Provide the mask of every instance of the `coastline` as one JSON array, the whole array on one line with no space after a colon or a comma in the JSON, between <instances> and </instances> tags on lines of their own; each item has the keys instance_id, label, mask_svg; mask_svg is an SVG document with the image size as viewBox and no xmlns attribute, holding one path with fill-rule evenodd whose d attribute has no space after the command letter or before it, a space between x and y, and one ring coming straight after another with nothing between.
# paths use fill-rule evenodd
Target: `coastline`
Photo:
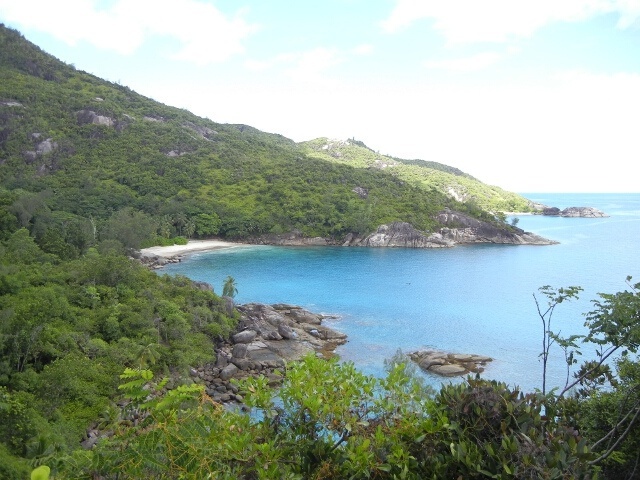
<instances>
[{"instance_id":1,"label":"coastline","mask_svg":"<svg viewBox=\"0 0 640 480\"><path fill-rule=\"evenodd\" d=\"M140 250L140 254L144 257L154 256L167 259L176 257L191 253L209 251L225 248L232 248L242 246L246 246L246 244L216 240L189 240L186 245L157 246L145 248Z\"/></svg>"}]
</instances>

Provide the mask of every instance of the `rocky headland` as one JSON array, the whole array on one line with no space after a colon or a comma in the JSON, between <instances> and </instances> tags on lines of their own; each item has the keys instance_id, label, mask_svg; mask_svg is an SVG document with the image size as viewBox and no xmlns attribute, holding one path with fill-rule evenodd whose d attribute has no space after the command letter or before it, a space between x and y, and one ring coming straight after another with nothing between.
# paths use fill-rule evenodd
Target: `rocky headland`
<instances>
[{"instance_id":1,"label":"rocky headland","mask_svg":"<svg viewBox=\"0 0 640 480\"><path fill-rule=\"evenodd\" d=\"M281 235L265 235L252 240L253 243L261 244L298 246L321 245L333 245L371 247L439 248L447 248L459 245L485 243L519 245L550 245L558 243L510 225L500 226L478 220L465 214L448 209L445 209L435 217L442 227L433 232L422 232L405 222L396 222L379 226L374 232L364 236L349 234L341 241L337 241L320 237L309 238L296 231Z\"/></svg>"},{"instance_id":2,"label":"rocky headland","mask_svg":"<svg viewBox=\"0 0 640 480\"><path fill-rule=\"evenodd\" d=\"M461 376L471 373L482 373L487 363L494 360L490 357L472 354L463 354L449 353L436 350L423 350L415 352L409 354L409 357L423 370L427 372L446 377Z\"/></svg>"},{"instance_id":3,"label":"rocky headland","mask_svg":"<svg viewBox=\"0 0 640 480\"><path fill-rule=\"evenodd\" d=\"M605 213L592 207L569 207L562 210L556 207L547 207L542 210L542 215L549 216L555 216L577 218L575 217L584 218L604 218L610 216Z\"/></svg>"},{"instance_id":4,"label":"rocky headland","mask_svg":"<svg viewBox=\"0 0 640 480\"><path fill-rule=\"evenodd\" d=\"M222 403L233 402L240 403L244 400L231 380L255 376L264 375L272 386L277 386L282 380L280 372L289 361L298 360L311 353L327 358L333 355L337 346L346 343L346 335L322 325L323 319L329 318L294 305L280 304L269 305L254 303L236 306L241 314L238 331L230 340L218 346L216 350L216 362L191 370L191 375L196 382L204 384L207 392L214 400Z\"/></svg>"}]
</instances>

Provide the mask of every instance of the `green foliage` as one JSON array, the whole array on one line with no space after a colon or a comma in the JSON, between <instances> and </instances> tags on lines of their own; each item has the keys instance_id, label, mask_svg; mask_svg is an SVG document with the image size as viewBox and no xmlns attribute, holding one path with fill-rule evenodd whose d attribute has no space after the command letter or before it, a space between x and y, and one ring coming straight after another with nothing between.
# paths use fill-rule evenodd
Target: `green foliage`
<instances>
[{"instance_id":1,"label":"green foliage","mask_svg":"<svg viewBox=\"0 0 640 480\"><path fill-rule=\"evenodd\" d=\"M234 298L238 291L235 280L233 277L229 276L228 275L224 282L222 295L227 297Z\"/></svg>"},{"instance_id":2,"label":"green foliage","mask_svg":"<svg viewBox=\"0 0 640 480\"><path fill-rule=\"evenodd\" d=\"M209 290L203 290L184 277L159 276L134 261L111 252L103 256L93 249L77 259L61 261L42 251L25 229L19 229L0 246L0 444L16 465L22 465L19 458L31 458L40 462L50 458L52 454L75 449L87 430L109 407L117 392L117 376L124 367L151 368L157 371L172 370L177 377L189 367L213 360L213 344L233 331L237 320L235 313L227 311L227 303Z\"/></svg>"},{"instance_id":3,"label":"green foliage","mask_svg":"<svg viewBox=\"0 0 640 480\"><path fill-rule=\"evenodd\" d=\"M27 460L12 455L4 444L0 442L0 478L7 480L23 480L27 478L31 469Z\"/></svg>"},{"instance_id":4,"label":"green foliage","mask_svg":"<svg viewBox=\"0 0 640 480\"><path fill-rule=\"evenodd\" d=\"M375 152L361 142L352 139L345 141L333 141L326 138L319 138L301 144L305 152L312 157L364 169L376 169L415 185L427 191L434 190L463 202L475 204L482 209L493 212L530 212L533 206L530 201L514 193L508 192L498 187L487 185L456 168L430 161L401 159Z\"/></svg>"},{"instance_id":5,"label":"green foliage","mask_svg":"<svg viewBox=\"0 0 640 480\"><path fill-rule=\"evenodd\" d=\"M562 303L569 300L578 298L579 293L583 288L574 286L563 288L555 289L548 285L539 288L539 292L546 297L547 301L546 307L540 304L534 293L534 299L539 317L543 325L542 348L540 355L542 359L543 366L542 381L542 395L546 394L547 369L550 350L551 346L557 342L564 348L566 353L568 348L576 344L572 343L579 337L572 337L566 341L562 339L551 330L551 324L556 307ZM567 352L567 358L568 366L574 363L573 355L570 358Z\"/></svg>"},{"instance_id":6,"label":"green foliage","mask_svg":"<svg viewBox=\"0 0 640 480\"><path fill-rule=\"evenodd\" d=\"M48 480L49 478L50 472L50 468L49 467L45 465L41 465L33 470L30 475L30 479L33 480Z\"/></svg>"},{"instance_id":7,"label":"green foliage","mask_svg":"<svg viewBox=\"0 0 640 480\"><path fill-rule=\"evenodd\" d=\"M541 420L541 396L523 394L500 383L469 379L467 384L445 387L434 399L409 372L403 363L391 363L386 379L377 379L358 372L352 364L323 360L310 355L300 363L288 364L283 385L275 398L264 377L248 379L239 385L252 411L251 415L224 409L212 402L198 386L182 387L163 396L149 371L128 369L123 376L125 383L121 386L142 420L137 426L120 429L117 435L101 443L83 463L62 461L58 473L81 479L95 474L105 478L128 477L249 479L358 478L392 479L397 478L590 478L592 470L587 462L592 456L581 439L572 430Z\"/></svg>"},{"instance_id":8,"label":"green foliage","mask_svg":"<svg viewBox=\"0 0 640 480\"><path fill-rule=\"evenodd\" d=\"M374 160L329 162L313 148L242 125L221 125L150 100L122 86L106 82L49 57L14 31L1 26L0 42L13 50L0 56L0 112L0 154L4 160L0 174L0 238L7 238L17 227L25 227L43 251L62 259L76 259L97 243L115 239L127 248L164 243L164 239L219 236L248 240L265 234L299 231L308 236L321 236L340 241L349 233L369 233L381 223L405 220L421 230L430 231L439 226L433 216L447 206L493 222L486 209L519 210L526 208L521 198L490 186L478 191L480 183L453 168L439 164L404 161L380 157L353 140L349 148L372 155ZM393 168L371 168L370 162L393 162ZM110 119L110 126L91 123L98 116ZM458 201L450 196L451 189L458 191Z\"/></svg>"},{"instance_id":9,"label":"green foliage","mask_svg":"<svg viewBox=\"0 0 640 480\"><path fill-rule=\"evenodd\" d=\"M549 396L546 406L550 415L558 415L568 424L582 432L595 456L589 463L598 466L607 478L635 478L640 457L637 438L640 432L640 365L637 357L632 359L640 344L640 283L632 284L629 276L626 281L630 289L613 294L599 294L600 299L594 301L595 309L586 315L587 335L573 335L564 339L550 330L550 320L556 306L564 301L577 295L578 287L555 290L548 286L541 289L548 299L548 309L543 313L536 299L539 314L545 326L543 360L548 354L548 349L555 341L564 351L567 364L567 383L562 390ZM585 346L596 346L595 358L585 361L569 380L570 371ZM613 356L617 352L620 356L614 362L616 370L611 369Z\"/></svg>"}]
</instances>

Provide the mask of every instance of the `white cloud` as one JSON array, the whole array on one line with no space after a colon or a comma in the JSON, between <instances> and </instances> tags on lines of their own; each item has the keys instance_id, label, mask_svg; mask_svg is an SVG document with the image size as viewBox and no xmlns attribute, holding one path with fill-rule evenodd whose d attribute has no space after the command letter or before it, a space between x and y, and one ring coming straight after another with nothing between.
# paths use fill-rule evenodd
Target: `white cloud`
<instances>
[{"instance_id":1,"label":"white cloud","mask_svg":"<svg viewBox=\"0 0 640 480\"><path fill-rule=\"evenodd\" d=\"M285 65L290 64L294 62L300 58L300 54L290 53L283 53L271 58L264 60L249 59L244 62L245 68L254 72L265 71L275 67L279 65Z\"/></svg>"},{"instance_id":2,"label":"white cloud","mask_svg":"<svg viewBox=\"0 0 640 480\"><path fill-rule=\"evenodd\" d=\"M362 44L355 47L352 51L352 53L356 55L370 55L373 51L373 46L369 44Z\"/></svg>"},{"instance_id":3,"label":"white cloud","mask_svg":"<svg viewBox=\"0 0 640 480\"><path fill-rule=\"evenodd\" d=\"M69 45L84 41L104 50L110 50L123 54L132 54L152 36L169 37L178 43L176 50L170 54L170 58L201 64L223 61L244 51L242 41L258 29L255 25L249 24L243 17L241 12L229 17L211 4L196 0L138 0L134 1L120 0L109 2L94 0L66 0L62 6L59 2L35 0L0 0L0 15L6 21L48 33Z\"/></svg>"},{"instance_id":4,"label":"white cloud","mask_svg":"<svg viewBox=\"0 0 640 480\"><path fill-rule=\"evenodd\" d=\"M481 41L492 42L502 42L514 37L526 37L545 25L560 21L568 22L585 20L603 14L615 13L619 15L618 28L627 28L636 22L640 16L640 0L540 0L534 1L496 0L449 0L445 2L430 2L419 0L396 0L396 5L388 18L382 22L383 29L391 33L401 30L422 19L431 19L436 29L451 42L462 43Z\"/></svg>"},{"instance_id":5,"label":"white cloud","mask_svg":"<svg viewBox=\"0 0 640 480\"><path fill-rule=\"evenodd\" d=\"M503 55L497 52L482 52L469 57L454 59L437 60L425 62L426 68L448 70L462 72L470 72L484 69L499 62Z\"/></svg>"},{"instance_id":6,"label":"white cloud","mask_svg":"<svg viewBox=\"0 0 640 480\"><path fill-rule=\"evenodd\" d=\"M335 85L335 80L330 79L327 74L331 69L355 57L370 55L373 51L373 46L369 44L361 44L349 49L341 49L325 47L318 47L307 51L294 53L290 52L280 54L264 60L250 59L243 63L246 69L256 72L263 72L276 67L284 68L284 75L295 82Z\"/></svg>"},{"instance_id":7,"label":"white cloud","mask_svg":"<svg viewBox=\"0 0 640 480\"><path fill-rule=\"evenodd\" d=\"M325 82L328 80L324 75L327 70L343 62L343 57L337 50L319 47L303 53L298 57L294 66L287 70L286 74L294 81L312 83Z\"/></svg>"}]
</instances>

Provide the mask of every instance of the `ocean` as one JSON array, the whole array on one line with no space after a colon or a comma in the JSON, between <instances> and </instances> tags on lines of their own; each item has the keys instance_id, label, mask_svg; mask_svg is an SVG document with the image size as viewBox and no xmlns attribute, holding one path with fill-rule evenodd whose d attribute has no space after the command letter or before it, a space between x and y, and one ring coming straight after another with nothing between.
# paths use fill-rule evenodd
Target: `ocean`
<instances>
[{"instance_id":1,"label":"ocean","mask_svg":"<svg viewBox=\"0 0 640 480\"><path fill-rule=\"evenodd\" d=\"M336 350L342 360L353 362L363 372L379 376L384 375L384 361L400 350L405 353L426 348L458 353L472 353L491 356L494 360L482 375L487 378L498 379L528 391L541 387L542 366L539 357L542 347L542 324L536 310L534 294L543 305L546 300L537 290L544 285L555 287L580 286L584 289L578 300L564 303L557 308L552 321L552 329L566 335L584 333L584 314L594 308L592 302L601 293L613 293L627 289L625 278L630 275L640 282L640 194L548 194L524 193L525 197L545 205L558 207L587 206L598 208L608 214L608 218L566 218L525 215L518 216L520 228L560 242L551 246L475 245L443 249L245 246L191 255L182 262L165 267L164 273L178 274L210 283L218 294L227 275L235 278L238 290L236 302L288 303L302 306L312 311L336 316L325 324L347 334L350 341ZM566 369L561 351L557 348L552 351L548 381L553 386L565 385ZM426 381L435 386L448 379L425 374ZM582 351L585 357L593 357L593 350L585 347Z\"/></svg>"}]
</instances>

